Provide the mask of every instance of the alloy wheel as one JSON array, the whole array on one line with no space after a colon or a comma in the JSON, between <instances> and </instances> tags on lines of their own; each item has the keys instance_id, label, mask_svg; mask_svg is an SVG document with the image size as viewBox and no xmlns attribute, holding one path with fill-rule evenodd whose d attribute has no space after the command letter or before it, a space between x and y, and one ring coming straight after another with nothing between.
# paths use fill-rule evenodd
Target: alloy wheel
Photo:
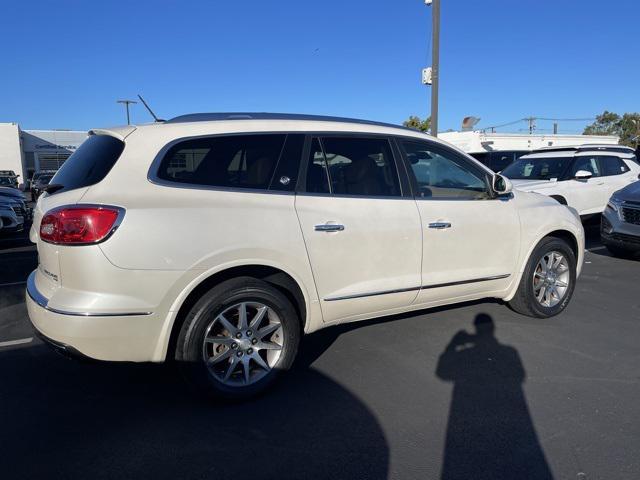
<instances>
[{"instance_id":1,"label":"alloy wheel","mask_svg":"<svg viewBox=\"0 0 640 480\"><path fill-rule=\"evenodd\" d=\"M536 299L539 304L545 307L553 307L560 303L566 294L569 288L570 278L570 270L568 261L564 255L557 251L551 251L544 254L537 264L533 274L533 292Z\"/></svg>"},{"instance_id":2,"label":"alloy wheel","mask_svg":"<svg viewBox=\"0 0 640 480\"><path fill-rule=\"evenodd\" d=\"M250 301L238 303L227 308L216 316L206 329L203 344L203 360L209 372L220 382L228 386L237 387L247 386L260 380L272 370L281 356L284 339L283 328L279 317L272 308L262 303Z\"/></svg>"}]
</instances>

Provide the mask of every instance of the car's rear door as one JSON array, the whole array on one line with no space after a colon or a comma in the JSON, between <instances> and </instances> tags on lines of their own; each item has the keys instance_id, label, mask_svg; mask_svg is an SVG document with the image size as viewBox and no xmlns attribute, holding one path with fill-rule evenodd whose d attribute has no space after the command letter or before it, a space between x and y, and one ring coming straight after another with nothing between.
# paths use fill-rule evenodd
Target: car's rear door
<instances>
[{"instance_id":1,"label":"car's rear door","mask_svg":"<svg viewBox=\"0 0 640 480\"><path fill-rule=\"evenodd\" d=\"M422 238L420 218L413 198L401 188L401 181L389 138L360 135L336 135L328 134L309 137L300 190L296 197L296 209L308 253L325 322L350 319L408 306L413 302L420 287Z\"/></svg>"},{"instance_id":2,"label":"car's rear door","mask_svg":"<svg viewBox=\"0 0 640 480\"><path fill-rule=\"evenodd\" d=\"M623 188L629 184L637 180L637 175L632 172L629 166L619 157L611 155L601 155L599 158L600 165L602 170L602 174L605 185L604 200L605 204L614 192Z\"/></svg>"},{"instance_id":3,"label":"car's rear door","mask_svg":"<svg viewBox=\"0 0 640 480\"><path fill-rule=\"evenodd\" d=\"M415 303L428 304L487 294L505 289L511 281L520 249L520 223L518 213L512 195L494 199L490 193L486 176L491 174L459 152L435 142L409 139L398 139L398 143L405 156L408 170L414 185L417 206L421 215L423 235L422 278L422 288Z\"/></svg>"}]
</instances>

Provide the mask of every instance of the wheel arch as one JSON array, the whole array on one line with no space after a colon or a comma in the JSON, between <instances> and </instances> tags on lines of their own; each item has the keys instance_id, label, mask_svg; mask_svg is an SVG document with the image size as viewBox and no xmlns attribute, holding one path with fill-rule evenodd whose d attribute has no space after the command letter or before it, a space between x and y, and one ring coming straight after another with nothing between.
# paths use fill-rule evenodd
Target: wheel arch
<instances>
[{"instance_id":1,"label":"wheel arch","mask_svg":"<svg viewBox=\"0 0 640 480\"><path fill-rule=\"evenodd\" d=\"M290 300L299 315L301 331L305 331L309 309L306 297L298 281L291 275L278 267L259 264L248 264L228 267L212 273L205 277L200 279L198 283L194 285L181 302L172 322L169 333L162 342L163 352L162 356L165 360L169 360L174 352L179 334L188 312L202 295L217 285L229 279L246 276L264 281L277 289Z\"/></svg>"},{"instance_id":2,"label":"wheel arch","mask_svg":"<svg viewBox=\"0 0 640 480\"><path fill-rule=\"evenodd\" d=\"M561 195L550 195L550 198L552 198L562 205L568 205L567 201L565 197Z\"/></svg>"},{"instance_id":3,"label":"wheel arch","mask_svg":"<svg viewBox=\"0 0 640 480\"><path fill-rule=\"evenodd\" d=\"M577 269L577 274L580 271L581 261L580 243L575 233L568 229L562 228L558 228L539 235L531 245L528 251L521 262L520 268L509 290L509 294L502 299L507 302L513 298L517 290L529 260L533 252L543 239L549 237L561 239L567 242L575 256L578 268Z\"/></svg>"}]
</instances>

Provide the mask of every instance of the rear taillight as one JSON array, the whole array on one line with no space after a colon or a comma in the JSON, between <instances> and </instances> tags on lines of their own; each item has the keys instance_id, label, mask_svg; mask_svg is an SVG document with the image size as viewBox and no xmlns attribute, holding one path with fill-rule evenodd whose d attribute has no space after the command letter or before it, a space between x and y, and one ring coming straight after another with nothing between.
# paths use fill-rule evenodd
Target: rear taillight
<instances>
[{"instance_id":1,"label":"rear taillight","mask_svg":"<svg viewBox=\"0 0 640 480\"><path fill-rule=\"evenodd\" d=\"M124 214L124 210L117 207L97 206L74 207L61 207L50 211L43 217L40 226L40 237L43 241L56 244L71 245L79 245L94 244L105 240L118 226Z\"/></svg>"}]
</instances>

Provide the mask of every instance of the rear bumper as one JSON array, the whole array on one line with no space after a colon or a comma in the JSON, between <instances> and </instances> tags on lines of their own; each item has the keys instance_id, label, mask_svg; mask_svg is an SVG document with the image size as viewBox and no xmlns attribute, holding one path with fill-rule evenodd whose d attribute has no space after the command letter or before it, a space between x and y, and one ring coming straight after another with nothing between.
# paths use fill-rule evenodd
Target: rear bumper
<instances>
[{"instance_id":1,"label":"rear bumper","mask_svg":"<svg viewBox=\"0 0 640 480\"><path fill-rule=\"evenodd\" d=\"M56 341L46 336L41 332L34 327L35 333L38 338L58 353L67 358L83 361L84 360L94 361L91 358L86 356L74 348L69 345L64 344Z\"/></svg>"},{"instance_id":2,"label":"rear bumper","mask_svg":"<svg viewBox=\"0 0 640 480\"><path fill-rule=\"evenodd\" d=\"M92 359L110 361L131 361L135 362L152 361L163 322L155 313L109 314L101 314L66 312L50 308L47 299L37 290L34 278L37 272L32 272L27 282L26 303L29 317L35 329L44 341L68 356L78 357L88 357Z\"/></svg>"}]
</instances>

